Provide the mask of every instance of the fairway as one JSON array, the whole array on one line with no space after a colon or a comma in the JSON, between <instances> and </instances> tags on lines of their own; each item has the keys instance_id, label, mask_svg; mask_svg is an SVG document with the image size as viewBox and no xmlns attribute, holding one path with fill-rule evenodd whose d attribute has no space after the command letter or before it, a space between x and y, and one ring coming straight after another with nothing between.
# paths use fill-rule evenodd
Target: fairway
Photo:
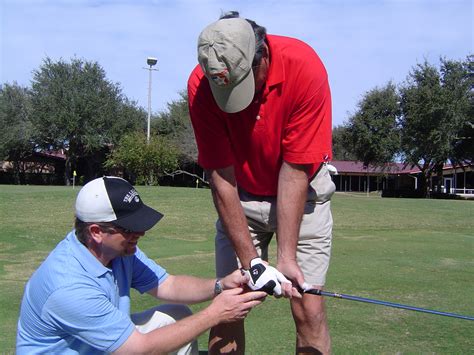
<instances>
[{"instance_id":1,"label":"fairway","mask_svg":"<svg viewBox=\"0 0 474 355\"><path fill-rule=\"evenodd\" d=\"M474 201L408 199L383 199L376 195L352 195L336 193L332 204L334 221L333 253L326 286L327 291L342 293L425 308L474 316ZM72 226L74 200L79 189L47 186L14 186L0 185L0 198L0 353L13 353L19 307L24 285L31 274ZM326 302L334 354L366 353L377 354L418 353L445 353L466 354L474 352L474 322L350 301L328 298ZM137 190L147 204L164 213L165 218L140 241L140 248L173 274L183 273L212 278L214 267L214 226L216 215L208 189L137 186ZM268 297L262 305L252 311L247 319L247 354L294 354L294 327L287 300ZM132 311L142 310L155 304L153 298L133 293ZM199 337L200 349L205 349L207 333ZM275 246L273 242L270 262L275 262ZM193 310L200 310L204 305L194 305Z\"/></svg>"}]
</instances>

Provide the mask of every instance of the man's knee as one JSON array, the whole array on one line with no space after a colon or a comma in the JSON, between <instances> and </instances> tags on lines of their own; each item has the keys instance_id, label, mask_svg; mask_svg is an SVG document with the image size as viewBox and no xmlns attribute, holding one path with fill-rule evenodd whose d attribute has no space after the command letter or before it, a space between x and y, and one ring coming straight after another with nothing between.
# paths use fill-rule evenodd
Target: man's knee
<instances>
[{"instance_id":1,"label":"man's knee","mask_svg":"<svg viewBox=\"0 0 474 355\"><path fill-rule=\"evenodd\" d=\"M292 301L292 309L296 327L297 329L297 353L326 354L330 354L331 343L324 305L324 301L322 297L306 294L301 301L298 303Z\"/></svg>"},{"instance_id":2,"label":"man's knee","mask_svg":"<svg viewBox=\"0 0 474 355\"><path fill-rule=\"evenodd\" d=\"M169 304L165 304L147 310L139 313L132 314L131 317L132 322L136 325L138 330L144 333L166 325L172 324L179 320L180 320L193 314L188 306L182 305Z\"/></svg>"},{"instance_id":3,"label":"man's knee","mask_svg":"<svg viewBox=\"0 0 474 355\"><path fill-rule=\"evenodd\" d=\"M321 297L308 294L305 294L302 299L292 299L292 311L294 319L297 324L308 323L316 324L321 323L326 321L326 316L325 312L324 299Z\"/></svg>"},{"instance_id":4,"label":"man's knee","mask_svg":"<svg viewBox=\"0 0 474 355\"><path fill-rule=\"evenodd\" d=\"M166 304L157 307L157 310L168 315L177 321L185 318L193 314L191 310L188 306L184 305L172 304Z\"/></svg>"},{"instance_id":5,"label":"man's knee","mask_svg":"<svg viewBox=\"0 0 474 355\"><path fill-rule=\"evenodd\" d=\"M132 314L131 318L135 325L137 330L141 333L147 333L159 328L172 324L193 314L191 310L187 305L165 304L147 310L140 313ZM189 354L198 355L198 344L196 338L190 342L171 354L182 355L191 355Z\"/></svg>"}]
</instances>

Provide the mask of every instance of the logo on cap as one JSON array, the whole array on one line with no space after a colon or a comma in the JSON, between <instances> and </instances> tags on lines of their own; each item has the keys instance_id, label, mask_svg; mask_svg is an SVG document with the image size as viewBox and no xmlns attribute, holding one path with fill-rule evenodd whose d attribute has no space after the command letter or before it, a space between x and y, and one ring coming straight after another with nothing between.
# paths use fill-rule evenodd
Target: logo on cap
<instances>
[{"instance_id":1,"label":"logo on cap","mask_svg":"<svg viewBox=\"0 0 474 355\"><path fill-rule=\"evenodd\" d=\"M221 86L225 86L229 84L230 82L228 69L224 69L224 70L218 73L214 73L210 74L210 77L216 85Z\"/></svg>"},{"instance_id":2,"label":"logo on cap","mask_svg":"<svg viewBox=\"0 0 474 355\"><path fill-rule=\"evenodd\" d=\"M131 203L133 199L135 202L139 202L139 198L138 193L135 189L132 189L126 194L123 200L123 202Z\"/></svg>"},{"instance_id":3,"label":"logo on cap","mask_svg":"<svg viewBox=\"0 0 474 355\"><path fill-rule=\"evenodd\" d=\"M221 86L225 86L229 84L230 83L229 74L229 70L225 69L224 70L218 73L209 74L214 84Z\"/></svg>"}]
</instances>

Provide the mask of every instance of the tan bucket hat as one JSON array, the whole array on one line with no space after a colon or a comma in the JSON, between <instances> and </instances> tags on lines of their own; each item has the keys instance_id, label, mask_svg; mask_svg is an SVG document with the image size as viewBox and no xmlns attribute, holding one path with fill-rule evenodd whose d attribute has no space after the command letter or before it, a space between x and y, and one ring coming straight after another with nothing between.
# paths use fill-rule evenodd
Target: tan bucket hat
<instances>
[{"instance_id":1,"label":"tan bucket hat","mask_svg":"<svg viewBox=\"0 0 474 355\"><path fill-rule=\"evenodd\" d=\"M231 18L218 20L206 27L201 33L198 40L198 61L205 75L209 81L212 92L218 106L225 112L232 113L243 111L251 102L255 93L255 84L252 69L252 62L254 58L256 41L254 32L251 25L243 18Z\"/></svg>"}]
</instances>

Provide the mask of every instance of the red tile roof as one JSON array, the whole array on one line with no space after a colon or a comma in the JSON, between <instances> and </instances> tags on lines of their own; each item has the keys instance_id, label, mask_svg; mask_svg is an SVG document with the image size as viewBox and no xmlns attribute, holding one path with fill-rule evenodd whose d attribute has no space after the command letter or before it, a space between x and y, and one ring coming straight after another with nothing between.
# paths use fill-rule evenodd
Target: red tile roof
<instances>
[{"instance_id":1,"label":"red tile roof","mask_svg":"<svg viewBox=\"0 0 474 355\"><path fill-rule=\"evenodd\" d=\"M403 163L388 163L383 166L376 166L370 165L365 168L363 163L359 161L332 161L329 163L337 168L339 174L346 174L350 173L355 174L408 174L412 173L415 174L420 172L416 166L407 165Z\"/></svg>"}]
</instances>

